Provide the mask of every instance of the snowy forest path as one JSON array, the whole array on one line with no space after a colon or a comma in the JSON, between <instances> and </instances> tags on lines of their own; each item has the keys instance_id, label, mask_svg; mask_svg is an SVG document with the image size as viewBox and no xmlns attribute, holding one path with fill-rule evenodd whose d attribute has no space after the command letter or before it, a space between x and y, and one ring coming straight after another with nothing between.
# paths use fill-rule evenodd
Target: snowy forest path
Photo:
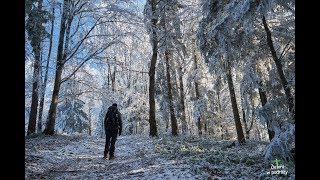
<instances>
[{"instance_id":1,"label":"snowy forest path","mask_svg":"<svg viewBox=\"0 0 320 180\"><path fill-rule=\"evenodd\" d=\"M102 159L105 143L105 139L101 138L86 136L68 136L56 135L54 136L41 136L34 138L26 139L25 156L25 179L173 179L194 179L190 171L190 166L176 160L171 160L160 154L155 152L152 138L140 136L119 136L116 145L115 155L117 159L111 160Z\"/></svg>"}]
</instances>

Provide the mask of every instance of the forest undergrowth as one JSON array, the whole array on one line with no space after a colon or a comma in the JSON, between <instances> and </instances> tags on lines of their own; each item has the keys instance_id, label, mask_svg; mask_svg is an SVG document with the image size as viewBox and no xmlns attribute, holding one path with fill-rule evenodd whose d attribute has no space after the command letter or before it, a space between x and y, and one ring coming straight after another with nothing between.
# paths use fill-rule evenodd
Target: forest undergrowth
<instances>
[{"instance_id":1,"label":"forest undergrowth","mask_svg":"<svg viewBox=\"0 0 320 180\"><path fill-rule=\"evenodd\" d=\"M295 179L294 163L280 161L279 166L284 167L282 172L287 172L287 175L268 175L268 171L271 172L271 166L274 166L274 162L264 162L263 155L268 142L248 141L244 145L240 145L231 140L215 140L209 137L194 137L180 136L176 137L168 136L161 136L157 138L153 138L142 136L120 136L116 143L115 160L109 160L103 159L104 139L96 137L80 135L59 135L49 136L42 135L30 138L26 138L25 155L25 178L30 179L144 179L248 179Z\"/></svg>"}]
</instances>

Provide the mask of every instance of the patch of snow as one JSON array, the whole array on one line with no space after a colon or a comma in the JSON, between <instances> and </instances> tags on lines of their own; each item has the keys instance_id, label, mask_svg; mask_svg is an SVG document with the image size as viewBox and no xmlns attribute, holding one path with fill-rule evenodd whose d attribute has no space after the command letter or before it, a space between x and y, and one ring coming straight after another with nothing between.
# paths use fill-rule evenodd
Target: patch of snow
<instances>
[{"instance_id":1,"label":"patch of snow","mask_svg":"<svg viewBox=\"0 0 320 180\"><path fill-rule=\"evenodd\" d=\"M141 136L120 136L116 142L115 159L111 160L103 159L103 155L105 139L97 137L93 137L82 135L57 135L53 136L42 136L26 139L26 148L25 165L26 179L149 179L153 180L172 179L259 179L268 169L271 164L266 164L263 160L263 152L267 146L267 142L249 141L244 145L237 144L233 147L227 148L233 141L216 141L212 138L176 137L165 136L160 138L153 138ZM294 171L289 171L293 173L289 177L294 177Z\"/></svg>"}]
</instances>

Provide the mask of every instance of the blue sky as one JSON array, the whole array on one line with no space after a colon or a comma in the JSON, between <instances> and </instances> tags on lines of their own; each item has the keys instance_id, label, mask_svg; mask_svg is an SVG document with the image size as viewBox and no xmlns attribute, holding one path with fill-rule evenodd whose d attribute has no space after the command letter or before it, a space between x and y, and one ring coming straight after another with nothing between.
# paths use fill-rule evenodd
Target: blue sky
<instances>
[{"instance_id":1,"label":"blue sky","mask_svg":"<svg viewBox=\"0 0 320 180\"><path fill-rule=\"evenodd\" d=\"M59 33L61 17L60 7L59 9L56 5L55 12L54 30L53 33L53 44L51 52L50 63L49 76L52 77L54 76L55 70L54 72L55 67L57 50L59 37ZM48 54L49 44L49 39L47 38L44 43L45 49L42 54L44 63L41 65L45 66ZM137 2L143 12L143 10L144 6L146 2L146 0L137 0L134 2ZM48 0L44 0L43 3L44 8L49 9L51 9L47 6L51 6L48 4L52 1ZM51 22L49 22L46 24L47 32L51 33L50 32L51 30ZM51 89L53 87L49 87L48 86L47 91ZM55 2L64 2L59 0Z\"/></svg>"},{"instance_id":2,"label":"blue sky","mask_svg":"<svg viewBox=\"0 0 320 180\"><path fill-rule=\"evenodd\" d=\"M54 69L56 57L57 50L59 37L59 31L60 27L61 15L60 8L56 7L55 10L55 19L54 23L53 40L53 44L51 54L51 59L50 64L51 70L50 68L49 76L52 76L54 73L53 69ZM44 67L46 63L45 62L47 60L49 45L49 38L45 39L44 47L45 49L43 52L42 56L43 56L44 63L43 65ZM139 5L142 11L146 2L146 0L136 0L135 3L136 1ZM44 8L49 9L51 9L47 6L51 6L48 4L52 1L48 0L44 0L43 3ZM47 32L49 32L50 34L51 28L51 22L49 22L46 24ZM58 0L55 2L59 2L61 3L64 1L60 1Z\"/></svg>"}]
</instances>

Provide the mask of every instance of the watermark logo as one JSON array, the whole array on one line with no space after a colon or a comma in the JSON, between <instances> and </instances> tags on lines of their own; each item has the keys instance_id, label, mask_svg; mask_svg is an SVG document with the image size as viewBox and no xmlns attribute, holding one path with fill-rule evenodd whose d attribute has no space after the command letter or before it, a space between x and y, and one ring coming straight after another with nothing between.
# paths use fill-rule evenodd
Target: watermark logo
<instances>
[{"instance_id":1,"label":"watermark logo","mask_svg":"<svg viewBox=\"0 0 320 180\"><path fill-rule=\"evenodd\" d=\"M275 164L271 164L270 172L269 170L267 173L269 175L287 175L288 171L287 171L285 166L280 164L281 160L277 159L276 159L272 161Z\"/></svg>"}]
</instances>

